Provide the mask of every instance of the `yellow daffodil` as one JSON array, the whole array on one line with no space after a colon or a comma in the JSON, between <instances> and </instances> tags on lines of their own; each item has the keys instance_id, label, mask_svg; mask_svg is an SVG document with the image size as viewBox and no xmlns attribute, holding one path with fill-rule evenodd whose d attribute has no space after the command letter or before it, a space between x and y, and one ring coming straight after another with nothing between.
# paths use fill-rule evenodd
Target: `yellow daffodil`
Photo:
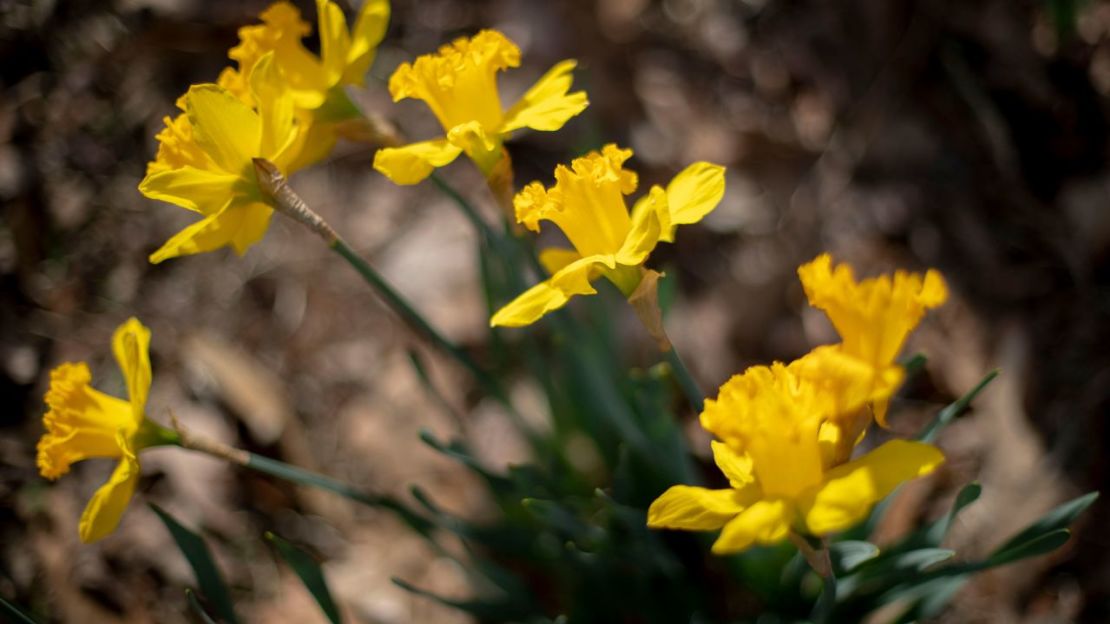
<instances>
[{"instance_id":1,"label":"yellow daffodil","mask_svg":"<svg viewBox=\"0 0 1110 624\"><path fill-rule=\"evenodd\" d=\"M834 267L829 254L822 254L797 270L810 304L826 313L842 339L838 349L880 370L892 367L908 335L918 325L926 310L943 305L948 295L946 283L938 271L930 269L924 275L897 270L892 278L889 274L856 282L851 266L843 264ZM886 400L873 403L875 418L885 428Z\"/></svg>"},{"instance_id":2,"label":"yellow daffodil","mask_svg":"<svg viewBox=\"0 0 1110 624\"><path fill-rule=\"evenodd\" d=\"M426 178L435 168L445 166L463 152L471 158L488 178L503 159L502 142L515 130L526 128L543 131L556 131L570 119L585 109L588 103L584 92L569 93L575 61L568 59L557 64L525 93L521 100L507 110L503 110L496 82L496 72L520 64L520 49L501 33L493 30L483 30L471 38L461 38L440 48L436 53L420 56L412 63L402 63L389 80L389 90L395 102L409 97L424 100L441 124L447 136L398 148L385 148L378 151L373 162L375 168L397 184L414 184Z\"/></svg>"},{"instance_id":3,"label":"yellow daffodil","mask_svg":"<svg viewBox=\"0 0 1110 624\"><path fill-rule=\"evenodd\" d=\"M932 472L944 459L939 450L924 443L894 440L850 462L832 466L823 427L838 410L858 408L861 401L871 398L872 374L866 367L839 368L841 377L834 386L817 384L798 372L798 366L778 364L753 367L723 384L716 400L707 400L701 419L703 426L722 440L711 443L715 462L728 479L730 488L712 489L682 485L673 486L652 503L647 516L650 527L701 531L723 529L712 550L719 555L741 551L757 544L772 544L787 538L791 532L821 536L849 528L863 519L877 502L903 482ZM831 388L854 388L858 391L839 396ZM826 350L812 357L829 357Z\"/></svg>"},{"instance_id":4,"label":"yellow daffodil","mask_svg":"<svg viewBox=\"0 0 1110 624\"><path fill-rule=\"evenodd\" d=\"M138 188L146 197L168 202L201 214L204 218L181 231L150 256L152 264L177 256L199 253L230 245L239 255L263 237L273 211L258 187L252 159L258 157L271 161L287 175L292 160L298 155L305 136L294 118L292 100L271 51L255 64L250 75L250 88L257 106L255 110L224 88L214 84L194 85L180 100L185 119L167 120L167 127L158 136L160 143L158 155Z\"/></svg>"},{"instance_id":5,"label":"yellow daffodil","mask_svg":"<svg viewBox=\"0 0 1110 624\"><path fill-rule=\"evenodd\" d=\"M226 68L218 83L250 103L251 97L248 79L254 67L266 54L273 52L298 108L315 109L323 105L336 87L362 84L388 25L391 8L387 0L365 0L356 17L354 30L349 31L342 9L331 0L317 0L316 4L319 27L321 55L317 56L304 47L302 41L311 31L311 26L301 18L299 9L290 2L283 0L271 5L260 14L261 24L239 28L240 43L229 51L229 57L238 62L238 69Z\"/></svg>"},{"instance_id":6,"label":"yellow daffodil","mask_svg":"<svg viewBox=\"0 0 1110 624\"><path fill-rule=\"evenodd\" d=\"M259 61L270 52L283 75L300 122L308 135L291 168L298 169L320 160L330 152L336 141L340 123L361 118L361 114L342 89L349 85L361 86L387 28L390 16L390 6L388 0L366 0L358 11L353 30L349 30L342 9L331 0L316 0L321 53L318 57L305 47L301 40L311 32L310 24L302 20L299 8L284 0L271 5L260 14L261 24L239 28L240 43L229 51L229 57L238 63L238 68L225 68L216 83L232 92L249 105L256 105L247 79Z\"/></svg>"},{"instance_id":7,"label":"yellow daffodil","mask_svg":"<svg viewBox=\"0 0 1110 624\"><path fill-rule=\"evenodd\" d=\"M630 214L623 197L636 190L638 179L634 172L623 169L623 164L633 153L610 144L573 161L570 167L558 166L555 171L556 184L548 190L536 181L528 185L513 200L517 221L533 231L539 231L539 221L547 220L557 224L575 249L546 249L540 258L552 277L528 290L497 312L491 319L491 326L524 326L532 323L548 312L562 307L572 296L596 293L590 281L602 274L630 298L641 282L645 271L641 266L659 242L672 242L677 225L696 223L717 206L724 194L724 167L703 162L692 164L677 175L666 188L654 186L634 206Z\"/></svg>"},{"instance_id":8,"label":"yellow daffodil","mask_svg":"<svg viewBox=\"0 0 1110 624\"><path fill-rule=\"evenodd\" d=\"M48 410L43 419L46 431L37 446L37 463L42 476L54 480L69 471L71 464L90 458L114 458L120 461L107 483L97 490L83 512L79 525L79 537L87 543L101 539L116 528L135 489L140 470L137 454L144 448L173 442L174 434L145 419L145 407L151 383L151 370L148 351L151 332L136 319L131 318L117 329L113 337L113 350L126 382L129 400L123 400L102 393L92 388L90 371L85 363L63 363L51 372L49 389L45 396Z\"/></svg>"}]
</instances>

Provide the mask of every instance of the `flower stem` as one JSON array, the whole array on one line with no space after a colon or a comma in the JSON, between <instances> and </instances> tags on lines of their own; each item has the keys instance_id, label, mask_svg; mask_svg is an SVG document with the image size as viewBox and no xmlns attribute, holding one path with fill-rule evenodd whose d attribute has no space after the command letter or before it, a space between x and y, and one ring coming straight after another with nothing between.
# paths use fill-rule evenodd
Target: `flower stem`
<instances>
[{"instance_id":1,"label":"flower stem","mask_svg":"<svg viewBox=\"0 0 1110 624\"><path fill-rule=\"evenodd\" d=\"M690 403L697 413L703 412L705 395L689 371L680 355L673 345L665 353L666 358L683 392Z\"/></svg>"},{"instance_id":2,"label":"flower stem","mask_svg":"<svg viewBox=\"0 0 1110 624\"><path fill-rule=\"evenodd\" d=\"M446 338L433 327L376 271L341 239L337 238L329 246L349 263L367 283L371 285L386 302L403 320L435 346L449 355L470 371L475 378L491 396L503 402L508 401L498 381L489 374L464 350Z\"/></svg>"},{"instance_id":3,"label":"flower stem","mask_svg":"<svg viewBox=\"0 0 1110 624\"><path fill-rule=\"evenodd\" d=\"M824 624L831 621L832 613L835 607L837 588L837 581L833 567L827 538L821 540L822 548L818 552L806 537L791 531L788 538L795 545L814 571L822 578L823 584L822 591L813 609L811 619L817 624Z\"/></svg>"},{"instance_id":4,"label":"flower stem","mask_svg":"<svg viewBox=\"0 0 1110 624\"><path fill-rule=\"evenodd\" d=\"M512 411L510 401L498 381L481 367L466 351L446 338L437 330L398 293L390 284L345 242L289 185L285 177L275 165L264 159L256 158L254 164L259 186L272 201L273 207L279 212L305 225L327 243L329 247L348 262L359 274L402 319L419 334L469 370L485 391Z\"/></svg>"},{"instance_id":5,"label":"flower stem","mask_svg":"<svg viewBox=\"0 0 1110 624\"><path fill-rule=\"evenodd\" d=\"M204 453L236 465L301 485L328 491L368 506L387 510L396 514L419 533L427 535L433 526L431 522L416 514L405 505L391 496L366 493L342 481L222 443L216 440L197 435L183 428L171 412L172 426L177 438L176 445L186 449Z\"/></svg>"},{"instance_id":6,"label":"flower stem","mask_svg":"<svg viewBox=\"0 0 1110 624\"><path fill-rule=\"evenodd\" d=\"M440 192L455 203L479 233L487 241L495 241L497 236L493 229L470 202L460 193L448 183L435 173L432 173L429 178Z\"/></svg>"}]
</instances>

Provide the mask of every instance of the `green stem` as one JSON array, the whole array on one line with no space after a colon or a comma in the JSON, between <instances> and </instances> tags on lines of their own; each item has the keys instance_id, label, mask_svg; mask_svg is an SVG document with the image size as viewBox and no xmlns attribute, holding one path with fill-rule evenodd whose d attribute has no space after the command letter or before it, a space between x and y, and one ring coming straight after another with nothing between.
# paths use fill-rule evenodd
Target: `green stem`
<instances>
[{"instance_id":1,"label":"green stem","mask_svg":"<svg viewBox=\"0 0 1110 624\"><path fill-rule=\"evenodd\" d=\"M447 339L426 321L391 285L347 244L291 187L278 167L265 159L255 158L253 162L256 178L263 195L270 199L273 208L309 228L350 264L359 274L407 324L470 371L487 392L513 413L513 408L499 382L475 362L468 353Z\"/></svg>"},{"instance_id":2,"label":"green stem","mask_svg":"<svg viewBox=\"0 0 1110 624\"><path fill-rule=\"evenodd\" d=\"M342 240L338 238L329 246L350 264L368 284L372 286L386 302L403 320L434 345L452 357L471 372L476 379L489 394L508 407L509 401L499 382L487 372L464 350L446 338L433 327L371 266Z\"/></svg>"},{"instance_id":3,"label":"green stem","mask_svg":"<svg viewBox=\"0 0 1110 624\"><path fill-rule=\"evenodd\" d=\"M830 569L829 574L823 577L823 585L822 592L819 597L813 611L813 619L816 624L825 624L832 621L832 614L836 603L837 579Z\"/></svg>"},{"instance_id":4,"label":"green stem","mask_svg":"<svg viewBox=\"0 0 1110 624\"><path fill-rule=\"evenodd\" d=\"M246 460L244 467L297 484L326 490L352 500L371 506L380 506L388 497L368 494L359 490L348 484L332 478L250 452L245 452Z\"/></svg>"},{"instance_id":5,"label":"green stem","mask_svg":"<svg viewBox=\"0 0 1110 624\"><path fill-rule=\"evenodd\" d=\"M460 193L434 172L429 177L439 191L454 202L486 241L495 241L499 238L496 233L481 216L473 205Z\"/></svg>"},{"instance_id":6,"label":"green stem","mask_svg":"<svg viewBox=\"0 0 1110 624\"><path fill-rule=\"evenodd\" d=\"M196 435L183 428L172 413L173 432L176 438L175 444L179 447L209 455L236 465L301 485L326 490L365 505L390 511L394 513L420 534L429 535L433 524L391 496L369 494L339 480L225 444L219 441Z\"/></svg>"},{"instance_id":7,"label":"green stem","mask_svg":"<svg viewBox=\"0 0 1110 624\"><path fill-rule=\"evenodd\" d=\"M701 413L704 407L705 396L701 389L689 371L674 345L666 352L666 358L685 396L697 413Z\"/></svg>"},{"instance_id":8,"label":"green stem","mask_svg":"<svg viewBox=\"0 0 1110 624\"><path fill-rule=\"evenodd\" d=\"M433 527L432 523L415 513L402 503L391 496L369 494L359 490L341 481L282 462L253 453L245 452L247 459L244 467L294 483L328 491L371 507L385 509L394 513L420 534L427 534Z\"/></svg>"}]
</instances>

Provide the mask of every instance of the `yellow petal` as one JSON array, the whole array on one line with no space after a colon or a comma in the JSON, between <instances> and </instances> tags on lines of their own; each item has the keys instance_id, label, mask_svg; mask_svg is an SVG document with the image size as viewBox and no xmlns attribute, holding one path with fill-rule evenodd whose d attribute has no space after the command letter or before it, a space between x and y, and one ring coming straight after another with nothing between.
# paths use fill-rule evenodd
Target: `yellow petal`
<instances>
[{"instance_id":1,"label":"yellow petal","mask_svg":"<svg viewBox=\"0 0 1110 624\"><path fill-rule=\"evenodd\" d=\"M653 186L647 195L636 204L633 210L630 230L616 256L618 264L633 266L642 264L656 246L663 232L663 225L659 217L659 212L666 210L667 199L666 194L661 187Z\"/></svg>"},{"instance_id":2,"label":"yellow petal","mask_svg":"<svg viewBox=\"0 0 1110 624\"><path fill-rule=\"evenodd\" d=\"M943 455L937 448L927 444L902 440L892 440L857 459L830 470L825 476L825 480L817 489L802 500L800 505L808 530L817 536L849 528L866 517L873 505L889 494L902 482L928 474L944 461Z\"/></svg>"},{"instance_id":3,"label":"yellow petal","mask_svg":"<svg viewBox=\"0 0 1110 624\"><path fill-rule=\"evenodd\" d=\"M113 351L125 379L135 425L139 425L145 417L145 408L152 379L149 355L150 330L141 324L139 320L132 317L119 326L114 333L112 341Z\"/></svg>"},{"instance_id":4,"label":"yellow petal","mask_svg":"<svg viewBox=\"0 0 1110 624\"><path fill-rule=\"evenodd\" d=\"M345 69L347 57L350 47L350 36L348 31L345 17L341 8L329 0L317 0L318 25L321 47L322 64L326 82L330 85L338 84Z\"/></svg>"},{"instance_id":5,"label":"yellow petal","mask_svg":"<svg viewBox=\"0 0 1110 624\"><path fill-rule=\"evenodd\" d=\"M740 454L726 444L715 440L711 442L711 446L715 464L729 480L732 488L740 488L755 481L751 457L744 454Z\"/></svg>"},{"instance_id":6,"label":"yellow petal","mask_svg":"<svg viewBox=\"0 0 1110 624\"><path fill-rule=\"evenodd\" d=\"M505 68L518 66L520 61L520 49L501 32L484 29L470 38L460 38L442 47L435 53L420 56L411 63L402 63L389 79L389 90L395 102L408 97L424 100L446 131L466 122L476 121L483 127L492 131L502 126L503 113L496 82L496 73Z\"/></svg>"},{"instance_id":7,"label":"yellow petal","mask_svg":"<svg viewBox=\"0 0 1110 624\"><path fill-rule=\"evenodd\" d=\"M434 169L450 164L463 150L444 139L419 142L397 148L383 148L376 152L373 167L396 184L407 185L415 184L426 178Z\"/></svg>"},{"instance_id":8,"label":"yellow petal","mask_svg":"<svg viewBox=\"0 0 1110 624\"><path fill-rule=\"evenodd\" d=\"M573 160L570 167L558 165L555 170L556 184L548 190L538 183L529 184L513 199L517 220L535 231L540 220L549 220L557 225L582 255L615 255L625 243L631 229L631 219L623 197L636 189L638 179L635 172L623 168L623 163L633 155L631 150L618 148L615 144L608 144L598 151L594 151Z\"/></svg>"},{"instance_id":9,"label":"yellow petal","mask_svg":"<svg viewBox=\"0 0 1110 624\"><path fill-rule=\"evenodd\" d=\"M716 490L684 485L677 485L669 488L650 505L648 512L647 523L648 527L687 530L715 530L720 528L744 509L747 503L744 494L733 489L720 489Z\"/></svg>"},{"instance_id":10,"label":"yellow petal","mask_svg":"<svg viewBox=\"0 0 1110 624\"><path fill-rule=\"evenodd\" d=\"M794 509L790 503L782 499L767 499L757 501L726 524L719 537L713 545L711 550L716 554L727 554L742 551L754 545L767 545L776 543L786 538L789 532Z\"/></svg>"},{"instance_id":11,"label":"yellow petal","mask_svg":"<svg viewBox=\"0 0 1110 624\"><path fill-rule=\"evenodd\" d=\"M573 60L564 60L556 65L537 81L511 109L506 112L500 132L505 133L526 127L542 131L554 131L560 129L568 120L582 112L588 105L588 99L584 91L567 94L573 80L571 73L577 63Z\"/></svg>"},{"instance_id":12,"label":"yellow petal","mask_svg":"<svg viewBox=\"0 0 1110 624\"><path fill-rule=\"evenodd\" d=\"M580 254L576 251L572 249L558 248L546 248L539 253L539 260L541 264L549 274L554 274L574 262L581 258Z\"/></svg>"},{"instance_id":13,"label":"yellow petal","mask_svg":"<svg viewBox=\"0 0 1110 624\"><path fill-rule=\"evenodd\" d=\"M386 0L365 0L356 19L355 26L351 34L352 40L347 56L347 65L342 78L343 84L361 85L374 59L377 48L384 36L390 19L390 3Z\"/></svg>"},{"instance_id":14,"label":"yellow petal","mask_svg":"<svg viewBox=\"0 0 1110 624\"><path fill-rule=\"evenodd\" d=\"M115 530L134 492L140 472L139 463L125 436L121 432L118 436L118 441L124 452L119 463L108 481L96 491L84 510L79 522L79 535L83 543L91 543L101 539Z\"/></svg>"},{"instance_id":15,"label":"yellow petal","mask_svg":"<svg viewBox=\"0 0 1110 624\"><path fill-rule=\"evenodd\" d=\"M765 495L793 499L821 483L824 474L819 433L820 425L830 412L830 396L818 386L797 375L786 365L777 362L769 366L751 366L742 375L736 375L722 385L716 398L706 400L700 419L703 427L727 444L751 457L753 469Z\"/></svg>"},{"instance_id":16,"label":"yellow petal","mask_svg":"<svg viewBox=\"0 0 1110 624\"><path fill-rule=\"evenodd\" d=\"M834 266L829 254L822 254L810 262L799 267L798 272L810 304L824 311L842 338L844 351L878 366L892 364L910 332L918 325L926 310L941 305L947 297L947 289L939 273L931 270L924 275L902 271L857 281L851 266L844 263Z\"/></svg>"},{"instance_id":17,"label":"yellow petal","mask_svg":"<svg viewBox=\"0 0 1110 624\"><path fill-rule=\"evenodd\" d=\"M820 388L830 400L830 411L825 416L835 421L841 416L847 417L874 401L884 401L892 396L905 377L902 367L892 364L879 366L848 353L839 344L819 346L789 365L790 370L810 384Z\"/></svg>"},{"instance_id":18,"label":"yellow petal","mask_svg":"<svg viewBox=\"0 0 1110 624\"><path fill-rule=\"evenodd\" d=\"M299 121L298 129L294 136L295 140L287 144L277 156L271 161L281 169L289 174L313 165L327 158L336 144L338 137L335 124L323 121L316 121L309 115Z\"/></svg>"},{"instance_id":19,"label":"yellow petal","mask_svg":"<svg viewBox=\"0 0 1110 624\"><path fill-rule=\"evenodd\" d=\"M245 87L245 79L251 72L256 62L268 52L274 52L278 64L282 69L293 98L299 108L310 110L319 107L325 100L328 87L319 58L304 47L301 40L311 32L311 26L301 18L299 9L288 1L282 0L270 5L260 16L263 23L239 28L240 43L229 51L228 56L239 63L240 83ZM239 96L243 89L232 88ZM229 74L227 78L235 78Z\"/></svg>"},{"instance_id":20,"label":"yellow petal","mask_svg":"<svg viewBox=\"0 0 1110 624\"><path fill-rule=\"evenodd\" d=\"M185 96L186 110L197 144L226 172L240 175L251 170L251 158L259 155L262 127L260 118L253 110L228 91L214 84L193 85Z\"/></svg>"},{"instance_id":21,"label":"yellow petal","mask_svg":"<svg viewBox=\"0 0 1110 624\"><path fill-rule=\"evenodd\" d=\"M285 83L285 79L278 66L273 53L268 53L257 62L251 72L249 80L252 93L257 104L257 108L261 123L261 136L257 156L273 161L296 137L294 126L294 109L293 100Z\"/></svg>"},{"instance_id":22,"label":"yellow petal","mask_svg":"<svg viewBox=\"0 0 1110 624\"><path fill-rule=\"evenodd\" d=\"M573 262L554 274L550 279L534 286L495 313L490 322L491 327L499 326L514 327L526 326L534 322L547 313L565 305L572 296L597 293L590 283L591 272L597 267L605 266L611 268L615 265L612 256L589 256Z\"/></svg>"},{"instance_id":23,"label":"yellow petal","mask_svg":"<svg viewBox=\"0 0 1110 624\"><path fill-rule=\"evenodd\" d=\"M217 171L210 171L187 166L177 169L164 170L149 174L140 182L139 189L145 197L166 202L207 215L217 212L229 199L234 191L234 186L239 179L238 175Z\"/></svg>"},{"instance_id":24,"label":"yellow petal","mask_svg":"<svg viewBox=\"0 0 1110 624\"><path fill-rule=\"evenodd\" d=\"M249 246L261 239L266 230L272 211L267 205L256 203L246 204L238 202L231 202L221 211L187 227L173 237L149 257L150 262L156 264L170 258L215 250L225 246L232 246L239 255L243 254Z\"/></svg>"},{"instance_id":25,"label":"yellow petal","mask_svg":"<svg viewBox=\"0 0 1110 624\"><path fill-rule=\"evenodd\" d=\"M132 431L136 426L131 405L126 401L102 393L90 387L91 375L87 365L83 363L63 363L51 371L48 391L44 398L49 409L42 419L46 430L37 444L37 465L44 478L54 479L66 473L73 463L91 458L117 458L121 456L116 434L119 430Z\"/></svg>"},{"instance_id":26,"label":"yellow petal","mask_svg":"<svg viewBox=\"0 0 1110 624\"><path fill-rule=\"evenodd\" d=\"M502 157L500 137L489 134L479 121L470 121L451 128L448 132L447 141L463 150L488 179Z\"/></svg>"},{"instance_id":27,"label":"yellow petal","mask_svg":"<svg viewBox=\"0 0 1110 624\"><path fill-rule=\"evenodd\" d=\"M675 226L683 224L690 224L698 222L717 207L723 197L725 188L724 167L706 162L698 162L689 166L673 178L666 190L667 200L670 216L670 229L661 236L662 241L673 242Z\"/></svg>"}]
</instances>

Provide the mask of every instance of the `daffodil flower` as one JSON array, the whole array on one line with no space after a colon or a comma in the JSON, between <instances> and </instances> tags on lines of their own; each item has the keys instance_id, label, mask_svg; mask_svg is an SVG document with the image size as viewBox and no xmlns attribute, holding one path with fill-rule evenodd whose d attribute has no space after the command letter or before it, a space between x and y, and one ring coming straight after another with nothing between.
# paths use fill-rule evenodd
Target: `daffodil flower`
<instances>
[{"instance_id":1,"label":"daffodil flower","mask_svg":"<svg viewBox=\"0 0 1110 624\"><path fill-rule=\"evenodd\" d=\"M250 103L251 97L248 79L255 65L267 54L273 52L275 61L284 74L297 108L316 109L323 105L335 88L350 85L362 85L388 25L391 8L387 0L368 0L363 3L357 15L353 32L349 31L342 9L332 0L316 0L321 54L317 56L305 48L301 40L311 32L311 25L301 19L300 10L290 2L283 0L271 5L259 15L262 24L246 26L239 29L240 44L229 51L229 57L238 62L238 69L225 68L218 82Z\"/></svg>"},{"instance_id":2,"label":"daffodil flower","mask_svg":"<svg viewBox=\"0 0 1110 624\"><path fill-rule=\"evenodd\" d=\"M330 152L336 141L339 122L360 118L361 114L342 89L347 85L361 86L376 55L377 48L385 34L390 19L390 6L388 0L366 0L358 11L353 30L349 30L342 8L331 0L316 0L321 55L317 56L306 48L301 40L311 32L310 24L301 19L299 8L284 0L271 5L260 14L261 24L239 28L240 43L229 51L229 58L237 62L238 68L225 68L216 83L232 92L249 105L255 105L248 78L258 62L267 54L273 53L275 62L283 74L300 122L308 135L292 167L298 169L321 160Z\"/></svg>"},{"instance_id":3,"label":"daffodil flower","mask_svg":"<svg viewBox=\"0 0 1110 624\"><path fill-rule=\"evenodd\" d=\"M725 382L716 400L708 400L701 418L703 426L722 440L711 442L716 465L729 480L729 488L713 489L682 485L672 486L650 505L648 516L649 527L702 531L722 529L711 550L718 555L739 552L752 546L778 543L792 532L821 536L846 529L864 519L874 505L904 481L931 473L944 460L942 453L931 445L894 439L852 461L833 467L822 430L830 415L841 409L854 409L867 393L842 397L798 374L793 365L755 366ZM857 388L869 387L868 370L860 367L858 380L839 380Z\"/></svg>"},{"instance_id":4,"label":"daffodil flower","mask_svg":"<svg viewBox=\"0 0 1110 624\"><path fill-rule=\"evenodd\" d=\"M896 366L895 361L909 334L918 324L927 310L938 307L946 301L948 292L944 279L938 271L930 269L924 275L902 271L858 281L849 265L841 264L834 267L829 254L822 254L797 270L810 304L826 313L843 341L837 347L844 353L865 362L879 371ZM883 400L872 403L875 419L885 428L888 401Z\"/></svg>"},{"instance_id":5,"label":"daffodil flower","mask_svg":"<svg viewBox=\"0 0 1110 624\"><path fill-rule=\"evenodd\" d=\"M116 330L113 337L113 350L127 385L128 401L104 394L92 388L90 371L85 363L62 363L51 372L49 388L44 398L49 409L43 419L46 431L37 445L37 463L42 476L53 480L68 472L73 463L92 458L112 458L120 461L106 484L98 489L84 510L79 523L79 534L82 541L89 543L101 539L116 528L133 494L140 472L138 453L148 447L174 443L174 434L145 419L145 407L151 383L151 370L148 352L150 333L137 319L131 318Z\"/></svg>"},{"instance_id":6,"label":"daffodil flower","mask_svg":"<svg viewBox=\"0 0 1110 624\"><path fill-rule=\"evenodd\" d=\"M250 87L258 110L253 109L229 91L215 84L194 85L179 101L185 112L185 121L167 119L167 128L157 136L161 143L157 160L150 165L138 189L147 197L168 202L201 214L203 218L178 233L149 257L154 264L176 256L193 254L230 246L240 255L263 237L273 211L259 188L252 159L265 158L288 174L291 162L298 154L306 136L294 118L292 100L271 51L256 63L250 77Z\"/></svg>"},{"instance_id":7,"label":"daffodil flower","mask_svg":"<svg viewBox=\"0 0 1110 624\"><path fill-rule=\"evenodd\" d=\"M497 71L520 65L520 49L502 33L492 30L483 30L471 38L461 38L440 48L436 53L420 56L412 63L402 63L390 78L389 89L395 102L409 97L423 100L436 116L446 133L444 137L396 148L383 148L375 154L374 167L397 184L415 184L426 178L436 168L446 165L465 152L489 179L503 159L502 143L513 131L525 128L543 131L555 131L587 107L588 101L584 92L569 93L575 61L568 59L557 64L525 93L521 100L507 110L503 110L496 82Z\"/></svg>"},{"instance_id":8,"label":"daffodil flower","mask_svg":"<svg viewBox=\"0 0 1110 624\"><path fill-rule=\"evenodd\" d=\"M623 169L623 163L632 156L632 151L609 144L572 162L570 167L559 165L555 171L556 184L547 190L538 181L527 185L514 199L517 222L538 233L542 220L554 222L571 242L573 249L547 249L541 255L541 261L552 274L551 278L529 289L493 315L490 326L524 326L565 305L572 296L597 293L590 281L603 275L616 285L627 297L631 297L644 277L642 265L659 242L672 242L677 225L696 223L717 206L724 194L724 167L699 161L679 173L666 187L654 186L634 206L630 213L623 197L636 190L638 179L636 173Z\"/></svg>"}]
</instances>

